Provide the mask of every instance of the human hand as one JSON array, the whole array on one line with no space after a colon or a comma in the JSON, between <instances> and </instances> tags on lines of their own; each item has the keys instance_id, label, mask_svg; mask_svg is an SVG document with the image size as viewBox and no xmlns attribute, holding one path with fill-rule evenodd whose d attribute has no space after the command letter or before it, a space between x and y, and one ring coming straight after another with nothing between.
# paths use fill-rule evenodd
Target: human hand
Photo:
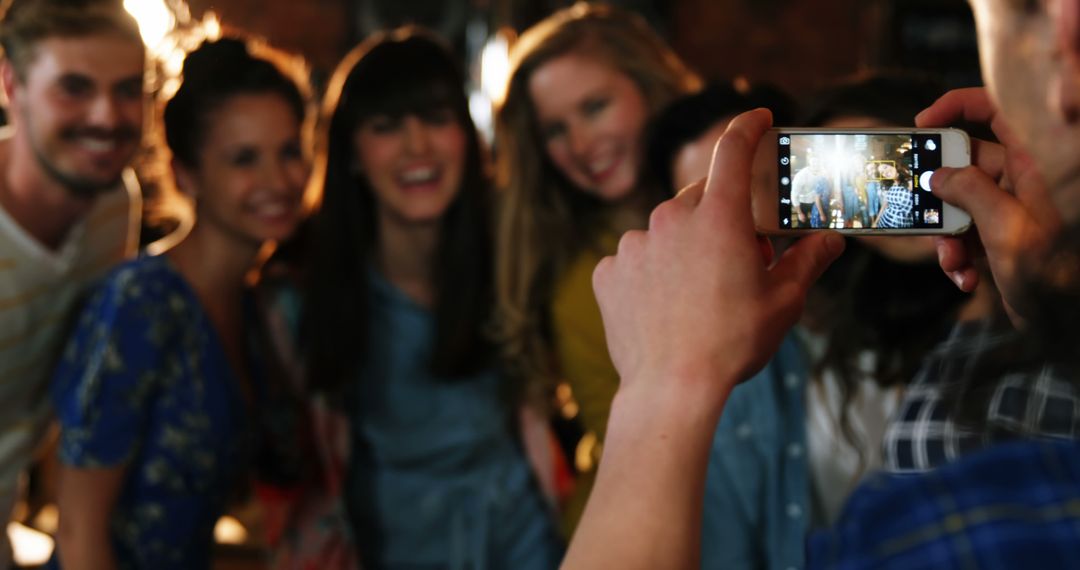
<instances>
[{"instance_id":1,"label":"human hand","mask_svg":"<svg viewBox=\"0 0 1080 570\"><path fill-rule=\"evenodd\" d=\"M770 112L758 109L738 116L717 143L708 178L658 206L652 213L647 231L630 231L622 237L616 255L601 260L594 273L593 280L606 331L610 354L622 378L621 392L641 386L648 390L670 387L689 389L694 401L722 403L733 385L759 371L800 316L808 287L843 250L844 240L834 232L815 232L795 243L771 266L758 241L751 211L751 163L760 138L771 124Z\"/></svg>"},{"instance_id":2,"label":"human hand","mask_svg":"<svg viewBox=\"0 0 1080 570\"><path fill-rule=\"evenodd\" d=\"M1018 326L1023 324L1031 302L1026 286L1031 280L1030 271L1039 265L1037 260L1048 254L1048 249L1061 227L1061 218L1033 161L994 106L984 88L952 90L915 118L918 127L943 127L960 120L988 124L1001 144L972 140L972 166L960 169L942 168L935 173L931 182L934 195L969 212L978 231L959 237L942 237L937 240L938 257L942 268L962 291L973 291L979 283L978 261L984 257L1012 320Z\"/></svg>"}]
</instances>

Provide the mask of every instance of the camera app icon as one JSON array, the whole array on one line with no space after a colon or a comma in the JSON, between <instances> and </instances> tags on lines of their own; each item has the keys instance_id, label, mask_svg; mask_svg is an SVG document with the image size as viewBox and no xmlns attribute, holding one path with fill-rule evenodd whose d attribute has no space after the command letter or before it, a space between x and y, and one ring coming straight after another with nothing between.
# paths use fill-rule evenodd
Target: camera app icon
<instances>
[{"instance_id":1,"label":"camera app icon","mask_svg":"<svg viewBox=\"0 0 1080 570\"><path fill-rule=\"evenodd\" d=\"M785 146L790 145L790 141L791 143L790 137L784 136L779 139L779 144Z\"/></svg>"}]
</instances>

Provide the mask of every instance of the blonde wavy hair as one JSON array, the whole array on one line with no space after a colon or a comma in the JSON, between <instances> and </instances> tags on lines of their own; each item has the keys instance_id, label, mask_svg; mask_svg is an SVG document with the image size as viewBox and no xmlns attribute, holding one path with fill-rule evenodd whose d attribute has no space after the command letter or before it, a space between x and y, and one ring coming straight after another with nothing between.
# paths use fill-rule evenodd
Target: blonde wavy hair
<instances>
[{"instance_id":1,"label":"blonde wavy hair","mask_svg":"<svg viewBox=\"0 0 1080 570\"><path fill-rule=\"evenodd\" d=\"M699 90L702 83L641 17L609 6L581 2L553 14L524 32L511 51L511 69L506 94L496 114L497 180L501 192L497 225L496 278L497 315L496 334L512 371L530 380L550 380L559 373L553 360L547 313L557 276L576 253L593 243L600 226L601 205L565 180L551 163L543 146L528 85L534 72L551 60L570 53L580 53L614 67L632 79L643 93L650 116L677 97ZM639 184L636 191L646 194L645 204L652 205L667 197L660 185Z\"/></svg>"}]
</instances>

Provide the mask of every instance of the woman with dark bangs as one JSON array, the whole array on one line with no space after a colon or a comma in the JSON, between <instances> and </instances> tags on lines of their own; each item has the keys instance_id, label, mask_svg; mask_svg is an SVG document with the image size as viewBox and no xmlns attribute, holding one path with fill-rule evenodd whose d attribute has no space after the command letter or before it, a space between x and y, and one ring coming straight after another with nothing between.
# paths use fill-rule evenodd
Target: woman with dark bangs
<instances>
[{"instance_id":1,"label":"woman with dark bangs","mask_svg":"<svg viewBox=\"0 0 1080 570\"><path fill-rule=\"evenodd\" d=\"M550 515L511 427L515 400L497 364L497 353L483 332L493 307L490 220L491 185L480 140L468 112L463 75L447 48L424 31L408 28L370 38L345 57L332 78L324 105L315 177L323 189L321 206L310 222L299 327L307 390L348 416L349 450L342 492L364 565L373 568L554 568L561 552Z\"/></svg>"}]
</instances>

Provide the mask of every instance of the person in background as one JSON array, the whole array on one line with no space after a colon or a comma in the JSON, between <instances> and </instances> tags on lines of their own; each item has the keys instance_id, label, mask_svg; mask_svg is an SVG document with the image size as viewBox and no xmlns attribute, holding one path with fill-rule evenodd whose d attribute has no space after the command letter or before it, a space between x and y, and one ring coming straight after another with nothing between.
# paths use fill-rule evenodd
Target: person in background
<instances>
[{"instance_id":1,"label":"person in background","mask_svg":"<svg viewBox=\"0 0 1080 570\"><path fill-rule=\"evenodd\" d=\"M889 164L884 170L883 176L885 188L881 195L881 208L875 216L873 228L894 229L909 228L913 226L913 199L910 175L903 170Z\"/></svg>"},{"instance_id":2,"label":"person in background","mask_svg":"<svg viewBox=\"0 0 1080 570\"><path fill-rule=\"evenodd\" d=\"M348 419L347 472L341 487L363 564L375 568L555 568L562 554L554 522L512 427L521 393L500 366L497 350L486 334L493 308L491 217L492 186L487 173L484 150L468 110L462 72L447 46L422 29L405 28L371 37L347 55L332 77L325 102L319 143L325 151L316 166L316 181L322 189L322 202L310 224L299 311L299 344L306 367L306 389L325 396Z\"/></svg>"},{"instance_id":3,"label":"person in background","mask_svg":"<svg viewBox=\"0 0 1080 570\"><path fill-rule=\"evenodd\" d=\"M827 271L811 292L801 330L815 362L812 387L806 394L808 455L812 471L812 490L817 507L814 527L823 528L835 522L848 495L866 475L885 467L881 453L883 438L904 394L924 360L958 320L973 320L989 311L996 293L988 286L973 296L960 291L940 275L933 237L926 236L858 237L850 239L844 256ZM930 105L941 92L939 84L925 77L910 73L884 71L845 80L823 91L809 107L808 125L838 128L911 127L918 111Z\"/></svg>"},{"instance_id":4,"label":"person in background","mask_svg":"<svg viewBox=\"0 0 1080 570\"><path fill-rule=\"evenodd\" d=\"M873 223L877 213L881 211L882 197L882 180L879 174L877 163L869 161L864 164L864 171L861 177L856 179L856 184L865 200L864 217L860 221L864 224L863 227L873 227Z\"/></svg>"},{"instance_id":5,"label":"person in background","mask_svg":"<svg viewBox=\"0 0 1080 570\"><path fill-rule=\"evenodd\" d=\"M725 416L718 426L710 451L704 498L702 532L709 539L701 541L701 568L784 568L801 566L804 558L804 535L812 510L806 490L807 471L802 436L802 392L810 365L798 336L789 333L764 369L733 392ZM722 85L717 85L674 101L651 122L648 149L652 169L673 188L684 188L706 176L717 140L734 116L759 106L758 96L752 91L746 95ZM785 509L796 515L771 516ZM784 102L782 98L772 96L768 103ZM782 109L791 109L793 105L781 105Z\"/></svg>"},{"instance_id":6,"label":"person in background","mask_svg":"<svg viewBox=\"0 0 1080 570\"><path fill-rule=\"evenodd\" d=\"M136 251L142 204L135 176L126 168L139 148L143 125L145 52L136 23L116 1L15 0L5 3L0 29L3 58L0 67L9 125L0 135L0 395L0 529L5 528L18 494L19 480L41 439L49 420L48 376L58 360L66 323L87 284ZM13 563L6 532L0 532L0 569Z\"/></svg>"},{"instance_id":7,"label":"person in background","mask_svg":"<svg viewBox=\"0 0 1080 570\"><path fill-rule=\"evenodd\" d=\"M729 123L736 115L757 107L767 107L774 113L774 119L778 125L789 125L795 113L795 104L786 93L767 84L759 84L742 89L723 83L713 83L700 91L677 99L667 106L650 121L647 149L648 163L658 182L666 187L678 190L702 179L707 173L716 142Z\"/></svg>"},{"instance_id":8,"label":"person in background","mask_svg":"<svg viewBox=\"0 0 1080 570\"><path fill-rule=\"evenodd\" d=\"M62 465L58 498L60 528L50 568L210 568L215 523L246 477L253 458L254 418L267 391L267 370L245 278L256 267L260 250L290 236L302 218L304 189L309 171L301 135L307 109L307 89L296 61L263 45L235 38L207 41L185 58L182 84L164 108L163 125L176 187L193 201L196 218L190 233L161 255L145 255L120 265L97 284L81 313L53 378L52 399L61 427L59 454Z\"/></svg>"},{"instance_id":9,"label":"person in background","mask_svg":"<svg viewBox=\"0 0 1080 570\"><path fill-rule=\"evenodd\" d=\"M796 220L793 220L793 228L798 222L798 227L818 229L830 227L830 218L834 213L831 207L831 199L833 194L832 181L820 158L815 153L813 148L808 148L806 156L807 165L796 172L792 178L791 187L791 196L793 209L796 214Z\"/></svg>"},{"instance_id":10,"label":"person in background","mask_svg":"<svg viewBox=\"0 0 1080 570\"><path fill-rule=\"evenodd\" d=\"M651 116L676 97L698 90L700 81L640 18L606 5L580 3L556 13L524 32L512 51L508 90L497 112L498 177L503 192L497 230L496 297L498 305L497 334L514 373L543 390L558 379L566 379L579 405L588 448L577 451L594 465L599 458L612 399L618 387L618 377L606 352L602 325L590 284L590 274L601 257L614 251L619 235L630 229L645 227L649 210L672 191L651 179L645 168L645 127ZM584 473L565 509L564 531L571 534L591 486L592 472Z\"/></svg>"},{"instance_id":11,"label":"person in background","mask_svg":"<svg viewBox=\"0 0 1080 570\"><path fill-rule=\"evenodd\" d=\"M751 226L742 221L749 212L749 153L771 122L764 111L738 117L720 141L708 182L659 207L649 231L625 235L617 256L600 263L595 280L615 363L624 375L610 429L608 454L579 534L570 549L565 567L689 565L700 535L697 525L710 432L733 385L763 363L793 319L810 283L843 248L840 236L824 233L806 236L772 268L762 257ZM987 89L951 91L915 119L920 127L940 127L963 119L990 125L1003 145L975 141L972 167L938 169L931 183L934 193L970 212L981 233L977 237L1011 323L1024 329L1011 338L1012 351L984 335L953 355L963 358L959 373L983 363L1002 366L1028 387L1054 376L1052 362L1068 373L1058 387L1073 386L1077 371L1075 322L1080 292L1077 158L1080 154L1080 1L1059 0L1034 7L973 0ZM864 568L932 563L937 567L1069 567L1080 563L1080 518L1067 509L1080 487L1080 453L1074 440L997 442L982 440L982 449L919 476L881 476L857 490L834 529L811 540L808 566ZM962 290L972 290L981 279L965 238L938 239L939 263ZM718 314L742 316L737 327L713 327ZM962 402L987 419L984 397ZM665 522L657 528L638 523L657 518ZM1002 383L990 382L992 395Z\"/></svg>"}]
</instances>

